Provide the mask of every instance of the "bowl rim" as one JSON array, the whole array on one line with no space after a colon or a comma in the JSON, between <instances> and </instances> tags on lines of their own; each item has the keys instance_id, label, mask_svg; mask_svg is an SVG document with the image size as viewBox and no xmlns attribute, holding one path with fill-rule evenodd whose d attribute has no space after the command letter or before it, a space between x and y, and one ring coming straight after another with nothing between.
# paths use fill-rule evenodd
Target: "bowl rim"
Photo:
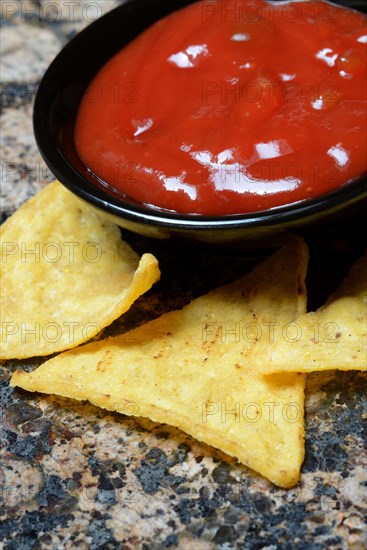
<instances>
[{"instance_id":1,"label":"bowl rim","mask_svg":"<svg viewBox=\"0 0 367 550\"><path fill-rule=\"evenodd\" d=\"M317 216L327 211L339 210L345 205L367 198L367 172L329 192L311 199L304 199L265 210L253 212L212 216L197 214L187 214L165 210L154 206L136 203L132 200L119 198L88 180L82 175L65 155L63 150L54 141L45 109L45 103L49 105L50 88L56 72L70 57L72 51L82 42L87 42L99 28L107 25L109 21L130 9L132 4L141 9L149 5L167 2L167 0L125 0L125 2L100 17L81 31L64 46L46 70L38 88L33 109L33 124L36 141L42 157L52 172L61 183L80 198L114 216L135 222L173 229L205 230L210 229L240 228L278 225L294 221L300 218ZM177 0L178 5L172 6L171 12L194 2L197 0ZM101 63L94 69L94 75L100 69ZM348 8L348 1L343 0ZM340 7L342 4L333 4ZM110 58L106 57L104 63Z\"/></svg>"},{"instance_id":2,"label":"bowl rim","mask_svg":"<svg viewBox=\"0 0 367 550\"><path fill-rule=\"evenodd\" d=\"M193 214L183 214L165 211L155 207L135 205L114 197L89 183L85 180L65 160L65 166L72 170L74 175L69 178L55 167L53 171L61 183L80 198L113 215L137 222L153 223L162 227L170 227L197 230L223 228L237 228L255 226L265 226L289 222L306 215L316 215L327 210L337 209L346 203L355 202L367 197L367 179L360 178L353 182L347 183L335 190L314 199L306 199L264 211L264 210L252 213L234 214L219 216L208 216Z\"/></svg>"}]
</instances>

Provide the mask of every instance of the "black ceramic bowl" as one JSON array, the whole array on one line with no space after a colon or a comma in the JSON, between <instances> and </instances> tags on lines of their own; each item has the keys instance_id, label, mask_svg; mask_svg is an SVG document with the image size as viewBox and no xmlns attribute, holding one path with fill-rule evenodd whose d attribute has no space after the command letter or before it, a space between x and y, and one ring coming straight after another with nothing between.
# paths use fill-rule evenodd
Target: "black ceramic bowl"
<instances>
[{"instance_id":1,"label":"black ceramic bowl","mask_svg":"<svg viewBox=\"0 0 367 550\"><path fill-rule=\"evenodd\" d=\"M365 176L361 179L315 199L302 201L285 206L251 214L231 215L216 217L173 214L139 204L131 200L121 200L121 196L115 196L92 178L78 157L73 144L73 125L80 100L87 85L99 69L117 52L146 28L169 13L193 2L193 0L127 0L124 4L98 19L69 42L49 67L39 87L34 108L34 127L36 139L43 158L55 176L76 195L97 209L101 214L123 227L140 234L157 238L178 237L225 244L236 243L248 244L272 242L285 232L298 230L323 223L333 223L337 219L355 214L367 205L367 180ZM339 0L340 4L365 10L364 0Z\"/></svg>"}]
</instances>

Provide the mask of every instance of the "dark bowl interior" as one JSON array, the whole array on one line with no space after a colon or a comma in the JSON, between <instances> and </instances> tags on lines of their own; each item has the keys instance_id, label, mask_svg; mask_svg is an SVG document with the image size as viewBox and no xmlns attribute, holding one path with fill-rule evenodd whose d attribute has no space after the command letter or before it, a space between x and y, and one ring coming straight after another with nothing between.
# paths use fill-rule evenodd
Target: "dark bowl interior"
<instances>
[{"instance_id":1,"label":"dark bowl interior","mask_svg":"<svg viewBox=\"0 0 367 550\"><path fill-rule=\"evenodd\" d=\"M154 22L175 10L190 4L194 0L127 0L125 3L94 22L70 41L55 59L45 74L37 93L34 110L34 131L41 154L52 172L67 188L120 226L143 235L159 238L178 237L218 243L241 243L255 245L272 242L286 232L333 223L338 219L353 216L367 206L367 181L366 176L315 199L303 201L257 213L214 217L175 214L148 207L109 191L88 172L75 151L73 139L73 127L80 100L86 87L92 78L107 60ZM366 11L365 0L338 0L338 4Z\"/></svg>"}]
</instances>

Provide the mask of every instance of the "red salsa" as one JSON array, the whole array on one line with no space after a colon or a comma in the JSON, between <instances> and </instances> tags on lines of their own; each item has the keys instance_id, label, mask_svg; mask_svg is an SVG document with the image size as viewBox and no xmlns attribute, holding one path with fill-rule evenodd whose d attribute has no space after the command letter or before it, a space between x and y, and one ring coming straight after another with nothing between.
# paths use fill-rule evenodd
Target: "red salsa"
<instances>
[{"instance_id":1,"label":"red salsa","mask_svg":"<svg viewBox=\"0 0 367 550\"><path fill-rule=\"evenodd\" d=\"M219 0L195 3L160 20L113 57L94 78L82 98L75 128L75 145L80 158L93 174L115 189L139 202L177 212L216 215L254 212L321 195L354 179L367 171L366 107L367 97L366 70L367 18L361 13L322 1L273 3L260 0Z\"/></svg>"}]
</instances>

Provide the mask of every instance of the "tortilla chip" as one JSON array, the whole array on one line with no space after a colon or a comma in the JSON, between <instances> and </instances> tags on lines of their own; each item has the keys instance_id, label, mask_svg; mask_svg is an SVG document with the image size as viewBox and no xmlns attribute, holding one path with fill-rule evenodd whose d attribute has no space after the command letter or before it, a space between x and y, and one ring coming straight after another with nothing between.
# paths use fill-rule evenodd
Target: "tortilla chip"
<instances>
[{"instance_id":1,"label":"tortilla chip","mask_svg":"<svg viewBox=\"0 0 367 550\"><path fill-rule=\"evenodd\" d=\"M141 258L121 239L119 227L102 219L89 207L76 198L58 182L54 182L26 203L1 226L1 359L20 358L46 355L74 347L88 340L125 312L138 297L149 289L159 278L158 262L152 255L146 254Z\"/></svg>"},{"instance_id":2,"label":"tortilla chip","mask_svg":"<svg viewBox=\"0 0 367 550\"><path fill-rule=\"evenodd\" d=\"M255 363L255 367L266 373L289 372L305 372L322 371L334 369L367 371L367 252L354 266L338 290L328 300L325 305L315 312L308 313L297 319L295 323L270 347L264 348Z\"/></svg>"},{"instance_id":3,"label":"tortilla chip","mask_svg":"<svg viewBox=\"0 0 367 550\"><path fill-rule=\"evenodd\" d=\"M302 241L298 240L277 252L250 274L236 282L213 291L197 299L180 311L170 312L126 334L91 343L47 361L32 373L15 372L10 384L32 391L55 394L80 400L87 400L100 407L133 416L145 416L157 422L167 423L180 428L197 439L222 450L263 475L279 486L289 487L297 483L304 454L304 436L303 417L305 376L296 374L264 376L254 373L251 368L252 354L257 345L256 329L266 330L275 320L284 323L290 322L306 310L306 296L304 283L307 261L307 249Z\"/></svg>"}]
</instances>

